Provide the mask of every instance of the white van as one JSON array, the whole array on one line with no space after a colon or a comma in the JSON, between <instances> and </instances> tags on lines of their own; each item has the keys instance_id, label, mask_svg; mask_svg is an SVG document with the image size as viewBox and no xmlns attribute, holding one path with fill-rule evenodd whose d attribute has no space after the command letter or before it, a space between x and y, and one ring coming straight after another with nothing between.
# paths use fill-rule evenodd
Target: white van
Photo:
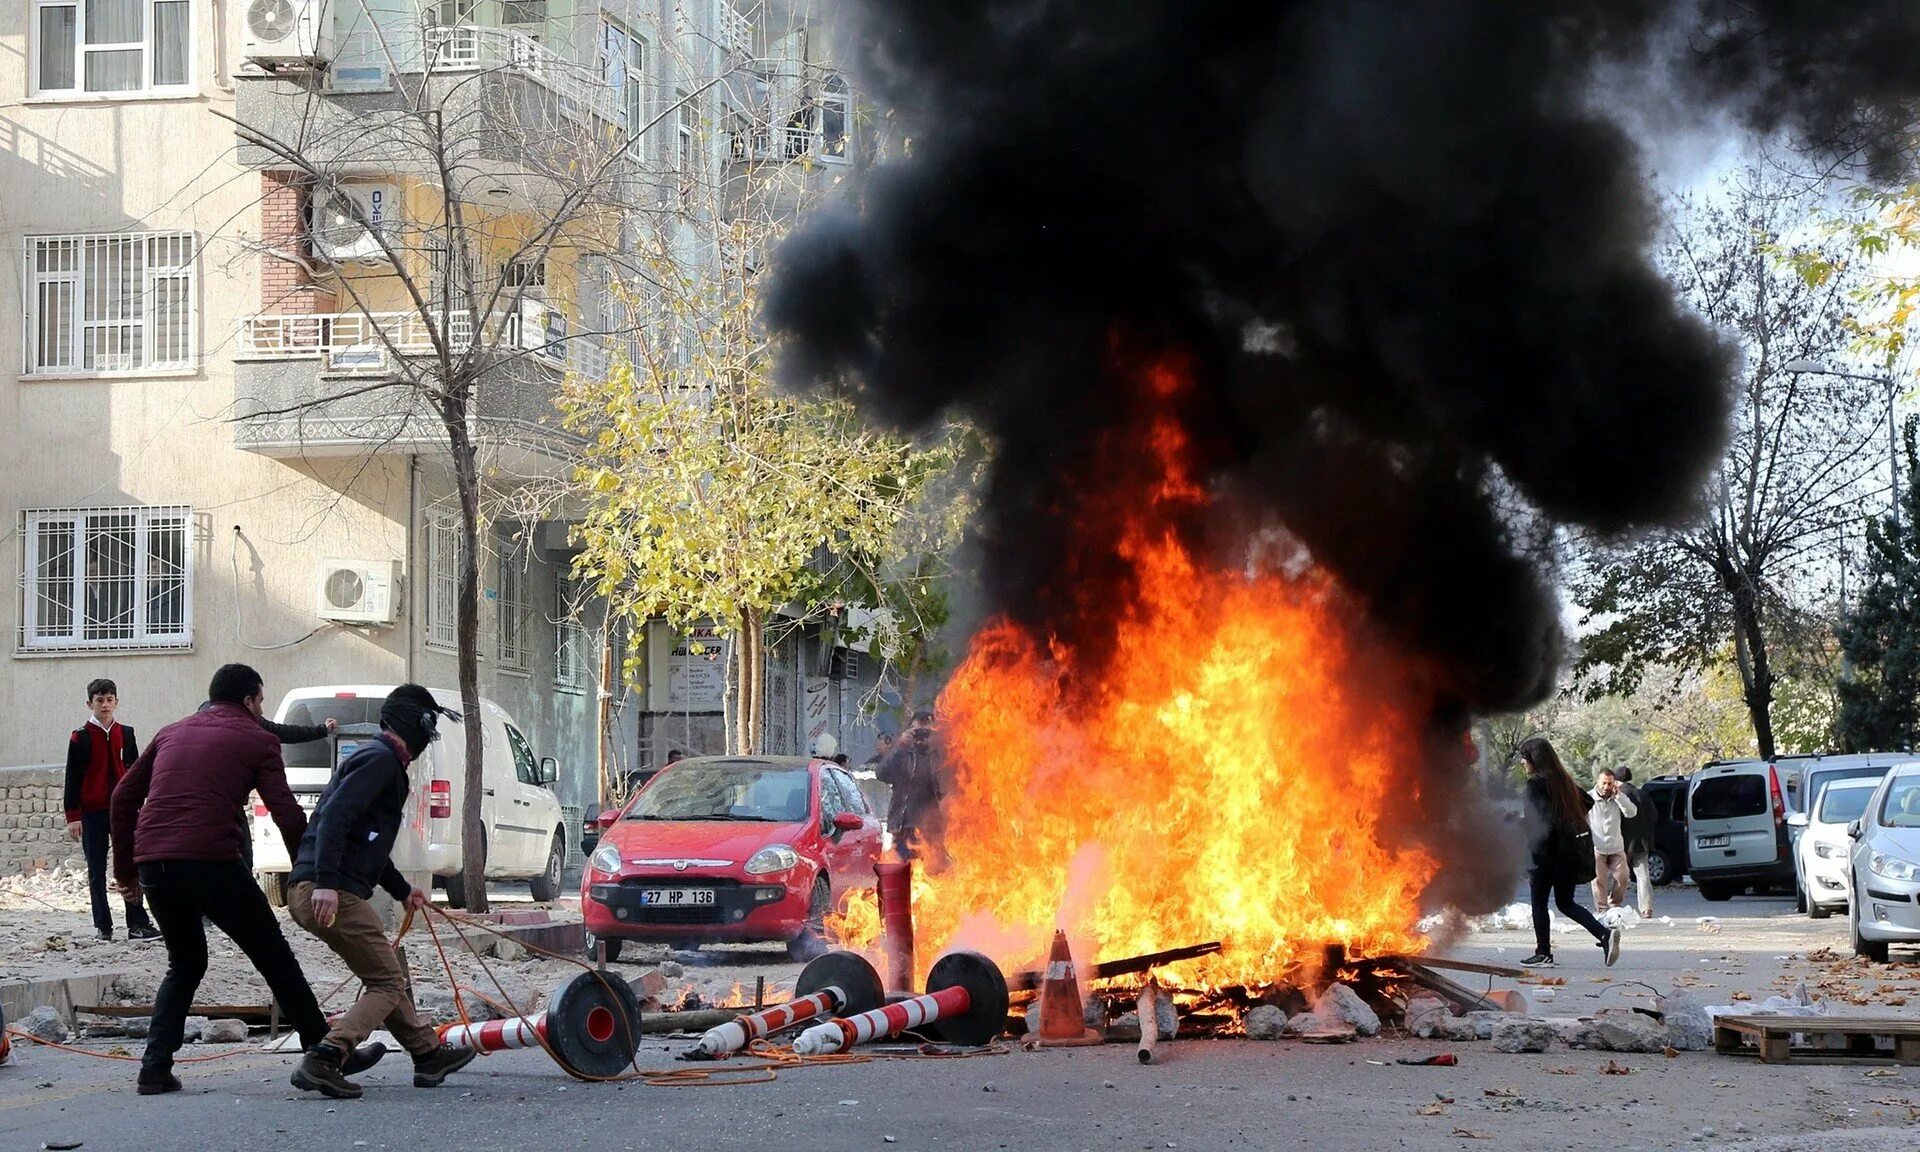
<instances>
[{"instance_id":1,"label":"white van","mask_svg":"<svg viewBox=\"0 0 1920 1152\"><path fill-rule=\"evenodd\" d=\"M548 787L558 776L554 758L537 758L522 730L504 710L482 698L484 792L481 803L488 879L527 880L537 902L557 899L567 844L560 803ZM439 737L411 767L409 810L394 855L401 872L430 872L456 909L468 903L462 881L461 804L464 793L464 723L442 717ZM277 722L314 726L332 718L338 726L334 739L284 746L283 753L290 789L309 813L331 777L336 754L341 758L378 733L379 712L394 685L330 685L289 690L273 716ZM256 795L251 817L254 867L271 902L283 903L285 879L291 865L280 833ZM458 711L459 692L430 687L436 700Z\"/></svg>"},{"instance_id":2,"label":"white van","mask_svg":"<svg viewBox=\"0 0 1920 1152\"><path fill-rule=\"evenodd\" d=\"M1787 821L1787 808L1776 766L1762 759L1711 762L1691 777L1688 799L1689 870L1705 900L1721 901L1749 888L1760 894L1773 887L1788 892L1795 883L1795 868Z\"/></svg>"}]
</instances>

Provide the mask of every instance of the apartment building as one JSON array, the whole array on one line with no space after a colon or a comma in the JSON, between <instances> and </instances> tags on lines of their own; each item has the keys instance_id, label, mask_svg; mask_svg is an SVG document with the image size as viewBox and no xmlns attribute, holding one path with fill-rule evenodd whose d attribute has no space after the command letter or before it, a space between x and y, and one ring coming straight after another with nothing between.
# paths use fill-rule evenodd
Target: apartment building
<instances>
[{"instance_id":1,"label":"apartment building","mask_svg":"<svg viewBox=\"0 0 1920 1152\"><path fill-rule=\"evenodd\" d=\"M552 480L568 457L550 400L565 372L598 373L636 332L607 320L626 208L688 219L667 226L699 261L689 187L724 183L751 160L802 161L828 178L853 150L845 83L817 67L821 40L793 10L742 12L723 0L22 0L0 15L0 235L16 253L0 313L0 346L18 349L13 370L0 372L0 452L13 463L0 495L0 559L14 576L5 611L13 649L0 685L0 765L55 762L95 675L119 682L124 719L147 732L195 708L215 667L243 659L265 674L270 698L294 685L415 681L452 688L458 509L448 432L422 379L464 356L475 383L466 416L489 509L481 571L481 691L517 717L540 754L560 758L562 804L579 810L597 798L602 751L615 770L658 762L669 747L721 750L716 653L651 628L604 653L597 610L569 580L565 509L514 518L515 496ZM863 678L857 657L807 629L782 642L768 671L768 752L799 752L813 732L850 729ZM609 161L592 213L559 203L573 166ZM633 647L640 683L612 685L602 724L601 671ZM474 241L436 243L456 209ZM431 121L438 150L407 145ZM561 215L566 236L529 243Z\"/></svg>"}]
</instances>

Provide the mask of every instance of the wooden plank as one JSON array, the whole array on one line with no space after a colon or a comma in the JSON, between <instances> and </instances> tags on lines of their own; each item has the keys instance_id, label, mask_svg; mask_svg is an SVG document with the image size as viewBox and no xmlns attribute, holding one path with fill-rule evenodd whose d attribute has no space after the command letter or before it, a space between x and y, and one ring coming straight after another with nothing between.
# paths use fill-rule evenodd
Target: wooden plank
<instances>
[{"instance_id":1,"label":"wooden plank","mask_svg":"<svg viewBox=\"0 0 1920 1152\"><path fill-rule=\"evenodd\" d=\"M1438 968L1515 979L1533 975L1530 970L1428 955L1414 956L1388 956L1360 963L1400 964L1417 964L1430 968Z\"/></svg>"},{"instance_id":2,"label":"wooden plank","mask_svg":"<svg viewBox=\"0 0 1920 1152\"><path fill-rule=\"evenodd\" d=\"M245 1005L196 1005L189 1009L189 1015L206 1017L210 1019L238 1019L249 1022L268 1023L272 1018L273 1004ZM89 1006L75 1006L74 1012L114 1018L135 1018L151 1016L154 1010L152 1005L93 1005Z\"/></svg>"},{"instance_id":3,"label":"wooden plank","mask_svg":"<svg viewBox=\"0 0 1920 1152\"><path fill-rule=\"evenodd\" d=\"M1080 969L1078 976L1082 981L1102 979L1146 972L1153 968L1217 953L1224 947L1220 941L1215 941L1137 956L1102 962ZM1044 979L1041 971L1024 971L1013 974L1009 981L1010 991L1030 991L1038 988Z\"/></svg>"},{"instance_id":4,"label":"wooden plank","mask_svg":"<svg viewBox=\"0 0 1920 1152\"><path fill-rule=\"evenodd\" d=\"M1398 959L1399 966L1406 969L1411 979L1420 986L1436 993L1446 1000L1455 1012L1461 1014L1474 1011L1503 1011L1502 1006L1430 969L1423 964L1403 957Z\"/></svg>"},{"instance_id":5,"label":"wooden plank","mask_svg":"<svg viewBox=\"0 0 1920 1152\"><path fill-rule=\"evenodd\" d=\"M1768 1035L1762 1037L1760 1044L1760 1061L1768 1064L1783 1064L1788 1062L1790 1051L1788 1037Z\"/></svg>"},{"instance_id":6,"label":"wooden plank","mask_svg":"<svg viewBox=\"0 0 1920 1152\"><path fill-rule=\"evenodd\" d=\"M1865 1033L1889 1036L1920 1036L1920 1020L1904 1017L1899 1018L1860 1016L1723 1016L1716 1017L1716 1025L1734 1027L1752 1034L1840 1034Z\"/></svg>"}]
</instances>

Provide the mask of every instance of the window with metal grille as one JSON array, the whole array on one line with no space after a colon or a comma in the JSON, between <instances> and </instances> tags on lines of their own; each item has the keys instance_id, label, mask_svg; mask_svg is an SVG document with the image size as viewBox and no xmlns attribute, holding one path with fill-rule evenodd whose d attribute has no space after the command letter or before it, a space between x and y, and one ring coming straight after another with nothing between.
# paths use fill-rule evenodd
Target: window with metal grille
<instances>
[{"instance_id":1,"label":"window with metal grille","mask_svg":"<svg viewBox=\"0 0 1920 1152\"><path fill-rule=\"evenodd\" d=\"M461 554L461 544L457 516L451 511L435 509L427 513L425 528L426 541L427 589L425 643L430 647L448 650L457 650L457 626L458 567Z\"/></svg>"},{"instance_id":2,"label":"window with metal grille","mask_svg":"<svg viewBox=\"0 0 1920 1152\"><path fill-rule=\"evenodd\" d=\"M531 625L527 593L527 553L509 540L499 540L497 583L497 646L500 665L503 670L526 671L529 666Z\"/></svg>"},{"instance_id":3,"label":"window with metal grille","mask_svg":"<svg viewBox=\"0 0 1920 1152\"><path fill-rule=\"evenodd\" d=\"M583 605L583 591L579 582L569 577L556 580L556 609L553 623L555 630L555 688L562 691L577 692L584 690L587 677L587 668L591 655L588 636L579 615Z\"/></svg>"},{"instance_id":4,"label":"window with metal grille","mask_svg":"<svg viewBox=\"0 0 1920 1152\"><path fill-rule=\"evenodd\" d=\"M193 29L191 0L32 0L32 92L45 95L88 94L104 96L129 92L192 91L191 53Z\"/></svg>"},{"instance_id":5,"label":"window with metal grille","mask_svg":"<svg viewBox=\"0 0 1920 1152\"><path fill-rule=\"evenodd\" d=\"M189 370L195 364L195 236L191 232L29 236L26 241L27 371L28 375Z\"/></svg>"},{"instance_id":6,"label":"window with metal grille","mask_svg":"<svg viewBox=\"0 0 1920 1152\"><path fill-rule=\"evenodd\" d=\"M503 286L509 290L522 288L545 287L547 283L547 266L544 260L521 260L504 263L501 268L501 278Z\"/></svg>"},{"instance_id":7,"label":"window with metal grille","mask_svg":"<svg viewBox=\"0 0 1920 1152\"><path fill-rule=\"evenodd\" d=\"M25 511L22 515L22 604L19 647L31 651L102 649L183 648L192 646L189 531L192 510L184 506Z\"/></svg>"}]
</instances>

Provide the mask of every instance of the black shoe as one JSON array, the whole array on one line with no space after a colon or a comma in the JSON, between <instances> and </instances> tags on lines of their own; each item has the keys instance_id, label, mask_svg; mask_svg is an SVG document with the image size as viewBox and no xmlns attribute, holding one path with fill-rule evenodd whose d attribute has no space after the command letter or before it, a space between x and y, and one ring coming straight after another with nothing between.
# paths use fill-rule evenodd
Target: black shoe
<instances>
[{"instance_id":1,"label":"black shoe","mask_svg":"<svg viewBox=\"0 0 1920 1152\"><path fill-rule=\"evenodd\" d=\"M160 938L161 934L156 927L149 923L144 923L139 925L129 926L127 934L129 940L150 940Z\"/></svg>"},{"instance_id":2,"label":"black shoe","mask_svg":"<svg viewBox=\"0 0 1920 1152\"><path fill-rule=\"evenodd\" d=\"M96 929L96 939L103 941L110 941L114 938L112 928Z\"/></svg>"},{"instance_id":3,"label":"black shoe","mask_svg":"<svg viewBox=\"0 0 1920 1152\"><path fill-rule=\"evenodd\" d=\"M361 1045L342 1062L341 1071L343 1075L357 1075L375 1066L384 1056L388 1050L382 1042L376 1041Z\"/></svg>"},{"instance_id":4,"label":"black shoe","mask_svg":"<svg viewBox=\"0 0 1920 1152\"><path fill-rule=\"evenodd\" d=\"M147 1096L163 1094L181 1091L182 1087L180 1080L169 1072L156 1074L143 1070L138 1076L136 1088L138 1095Z\"/></svg>"},{"instance_id":5,"label":"black shoe","mask_svg":"<svg viewBox=\"0 0 1920 1152\"><path fill-rule=\"evenodd\" d=\"M1598 942L1603 951L1605 958L1605 964L1610 967L1614 965L1618 958L1622 937L1622 932L1618 927L1609 930L1605 939Z\"/></svg>"},{"instance_id":6,"label":"black shoe","mask_svg":"<svg viewBox=\"0 0 1920 1152\"><path fill-rule=\"evenodd\" d=\"M472 1050L442 1044L431 1052L414 1060L414 1087L437 1087L443 1082L447 1075L464 1067L474 1059L476 1053Z\"/></svg>"},{"instance_id":7,"label":"black shoe","mask_svg":"<svg viewBox=\"0 0 1920 1152\"><path fill-rule=\"evenodd\" d=\"M343 1056L338 1049L323 1043L309 1050L291 1075L290 1080L293 1086L305 1091L316 1091L335 1099L355 1099L362 1095L362 1087L345 1078L342 1069Z\"/></svg>"},{"instance_id":8,"label":"black shoe","mask_svg":"<svg viewBox=\"0 0 1920 1152\"><path fill-rule=\"evenodd\" d=\"M1553 957L1550 953L1538 952L1533 955L1520 961L1523 966L1534 967L1542 967L1553 966L1555 962Z\"/></svg>"}]
</instances>

